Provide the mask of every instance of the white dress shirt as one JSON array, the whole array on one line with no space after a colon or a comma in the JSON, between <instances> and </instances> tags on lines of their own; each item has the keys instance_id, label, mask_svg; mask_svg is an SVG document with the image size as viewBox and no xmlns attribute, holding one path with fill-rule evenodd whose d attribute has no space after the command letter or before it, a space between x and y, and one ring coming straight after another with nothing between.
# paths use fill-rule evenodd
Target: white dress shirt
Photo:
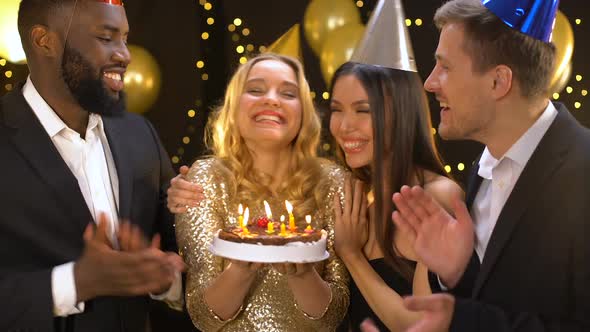
<instances>
[{"instance_id":1,"label":"white dress shirt","mask_svg":"<svg viewBox=\"0 0 590 332\"><path fill-rule=\"evenodd\" d=\"M90 114L85 137L81 138L80 134L67 126L57 115L37 91L29 77L23 88L23 96L39 120L72 173L76 178L81 192L93 218L96 223L100 213L105 213L111 223L109 231L111 241L116 244L115 230L118 222L117 206L118 202L118 178L112 156L104 130L102 119L99 115ZM77 295L75 285L72 261L56 267L52 271L52 291L54 306L54 315L59 316L65 316L84 311L84 303L76 303Z\"/></svg>"},{"instance_id":2,"label":"white dress shirt","mask_svg":"<svg viewBox=\"0 0 590 332\"><path fill-rule=\"evenodd\" d=\"M524 168L543 137L557 115L557 111L550 101L545 110L537 120L510 148L500 159L495 159L490 153L487 146L484 150L479 162L479 169L478 173L483 179L471 209L471 213L474 223L476 238L475 249L481 263L482 262L492 233L501 212Z\"/></svg>"},{"instance_id":3,"label":"white dress shirt","mask_svg":"<svg viewBox=\"0 0 590 332\"><path fill-rule=\"evenodd\" d=\"M110 148L105 133L102 119L99 115L91 113L89 117L86 133L84 138L77 132L68 127L57 115L37 91L29 77L22 90L25 99L39 120L72 173L77 179L81 192L95 223L100 213L105 213L110 221L109 235L114 247L118 246L116 235L118 223L119 183L116 169ZM64 316L84 312L84 302L76 303L77 296L73 270L74 262L69 262L53 268L51 279L54 310L54 316ZM180 276L177 276L176 281L168 292L153 298L175 300L181 297L181 289Z\"/></svg>"}]
</instances>

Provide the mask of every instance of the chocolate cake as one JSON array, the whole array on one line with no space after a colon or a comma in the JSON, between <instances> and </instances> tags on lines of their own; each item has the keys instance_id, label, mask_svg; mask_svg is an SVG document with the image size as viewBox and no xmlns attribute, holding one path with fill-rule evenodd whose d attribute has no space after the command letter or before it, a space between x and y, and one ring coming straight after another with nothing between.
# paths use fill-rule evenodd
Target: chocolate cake
<instances>
[{"instance_id":1,"label":"chocolate cake","mask_svg":"<svg viewBox=\"0 0 590 332\"><path fill-rule=\"evenodd\" d=\"M242 227L227 227L219 232L219 238L228 241L239 243L243 243L269 245L284 245L293 242L312 242L320 240L322 235L321 230L314 230L306 231L302 229L289 230L288 227L282 235L279 222L273 222L274 226L274 232L270 233L267 230L267 223L273 221L259 222L266 218L260 218L253 224L249 224L247 227L248 231L245 233Z\"/></svg>"},{"instance_id":2,"label":"chocolate cake","mask_svg":"<svg viewBox=\"0 0 590 332\"><path fill-rule=\"evenodd\" d=\"M244 228L234 226L219 230L212 240L210 250L214 255L231 259L252 262L277 263L289 262L298 263L307 263L316 262L327 259L329 255L327 249L327 231L320 229L300 229L296 228L291 230L281 224L262 217Z\"/></svg>"}]
</instances>

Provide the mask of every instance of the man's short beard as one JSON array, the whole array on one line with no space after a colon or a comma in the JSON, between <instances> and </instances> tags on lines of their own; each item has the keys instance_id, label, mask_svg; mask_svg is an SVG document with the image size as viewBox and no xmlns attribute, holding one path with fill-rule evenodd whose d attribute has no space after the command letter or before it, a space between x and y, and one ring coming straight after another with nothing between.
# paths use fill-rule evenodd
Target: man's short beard
<instances>
[{"instance_id":1,"label":"man's short beard","mask_svg":"<svg viewBox=\"0 0 590 332\"><path fill-rule=\"evenodd\" d=\"M126 97L123 91L119 91L119 98L115 98L110 95L103 83L101 75L102 71L95 70L79 51L66 45L63 56L62 63L62 76L71 93L82 108L89 112L105 116L121 115L125 109L125 103Z\"/></svg>"}]
</instances>

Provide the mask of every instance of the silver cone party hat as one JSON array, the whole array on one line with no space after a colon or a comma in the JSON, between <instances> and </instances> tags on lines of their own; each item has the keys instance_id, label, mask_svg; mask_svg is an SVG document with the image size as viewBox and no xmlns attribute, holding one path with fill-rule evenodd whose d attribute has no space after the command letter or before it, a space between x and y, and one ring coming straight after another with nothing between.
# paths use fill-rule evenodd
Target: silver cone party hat
<instances>
[{"instance_id":1,"label":"silver cone party hat","mask_svg":"<svg viewBox=\"0 0 590 332\"><path fill-rule=\"evenodd\" d=\"M369 22L367 23L364 35L355 50L350 61L380 66L407 71L417 72L414 54L411 42L405 21L405 14L400 0L380 0L375 7Z\"/></svg>"}]
</instances>

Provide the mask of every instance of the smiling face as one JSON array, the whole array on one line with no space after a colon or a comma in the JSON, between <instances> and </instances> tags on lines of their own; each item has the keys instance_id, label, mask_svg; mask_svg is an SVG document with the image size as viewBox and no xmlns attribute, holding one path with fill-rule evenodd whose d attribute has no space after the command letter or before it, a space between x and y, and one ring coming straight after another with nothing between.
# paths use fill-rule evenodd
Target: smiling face
<instances>
[{"instance_id":1,"label":"smiling face","mask_svg":"<svg viewBox=\"0 0 590 332\"><path fill-rule=\"evenodd\" d=\"M444 139L471 139L480 140L493 119L492 105L494 105L494 99L489 93L492 81L487 73L478 73L473 70L473 63L471 57L464 51L465 32L464 25L457 23L448 23L442 28L436 55L436 64L424 86L427 91L434 93L441 106L439 133Z\"/></svg>"},{"instance_id":2,"label":"smiling face","mask_svg":"<svg viewBox=\"0 0 590 332\"><path fill-rule=\"evenodd\" d=\"M61 66L61 73L65 83L73 96L83 108L90 112L105 115L120 113L124 108L123 77L130 60L130 55L127 45L127 38L129 29L124 7L89 1L79 5L74 15L64 50Z\"/></svg>"},{"instance_id":3,"label":"smiling face","mask_svg":"<svg viewBox=\"0 0 590 332\"><path fill-rule=\"evenodd\" d=\"M370 164L373 157L373 131L369 100L366 90L358 79L354 75L350 74L338 78L334 84L330 107L331 111L330 124L330 131L343 151L347 165L352 168L360 168Z\"/></svg>"},{"instance_id":4,"label":"smiling face","mask_svg":"<svg viewBox=\"0 0 590 332\"><path fill-rule=\"evenodd\" d=\"M237 123L240 134L250 149L254 149L259 146L266 146L283 148L289 146L297 136L301 128L302 116L302 106L299 94L300 90L295 72L288 64L277 60L264 60L256 63L249 72L241 95L239 99L239 105L237 113Z\"/></svg>"}]
</instances>

